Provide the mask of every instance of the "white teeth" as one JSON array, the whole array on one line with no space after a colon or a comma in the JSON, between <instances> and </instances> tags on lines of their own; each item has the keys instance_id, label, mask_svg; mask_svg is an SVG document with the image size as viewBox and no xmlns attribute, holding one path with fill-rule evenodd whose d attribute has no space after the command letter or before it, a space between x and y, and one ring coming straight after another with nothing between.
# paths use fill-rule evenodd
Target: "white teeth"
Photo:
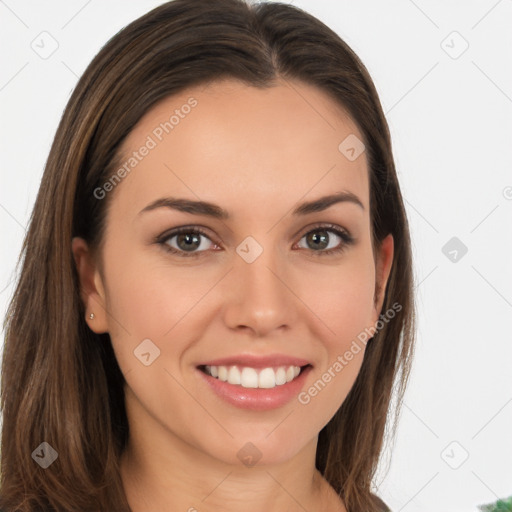
<instances>
[{"instance_id":1,"label":"white teeth","mask_svg":"<svg viewBox=\"0 0 512 512\"><path fill-rule=\"evenodd\" d=\"M231 384L240 385L241 383L241 376L240 372L236 366L233 366L229 368L228 375L228 379L227 381Z\"/></svg>"},{"instance_id":2,"label":"white teeth","mask_svg":"<svg viewBox=\"0 0 512 512\"><path fill-rule=\"evenodd\" d=\"M258 372L256 369L249 367L244 367L240 370L238 366L213 366L205 365L205 372L215 378L233 385L240 385L246 388L273 388L290 382L299 375L301 368L298 366L283 366L275 368L270 367L262 369Z\"/></svg>"},{"instance_id":3,"label":"white teeth","mask_svg":"<svg viewBox=\"0 0 512 512\"><path fill-rule=\"evenodd\" d=\"M274 370L271 368L265 368L260 372L258 382L258 388L272 388L276 386L276 376Z\"/></svg>"},{"instance_id":4,"label":"white teeth","mask_svg":"<svg viewBox=\"0 0 512 512\"><path fill-rule=\"evenodd\" d=\"M241 383L242 387L249 388L258 388L258 375L255 369L246 367L241 371Z\"/></svg>"},{"instance_id":5,"label":"white teeth","mask_svg":"<svg viewBox=\"0 0 512 512\"><path fill-rule=\"evenodd\" d=\"M282 385L286 383L286 371L284 367L279 367L276 372L275 381L277 386L278 385Z\"/></svg>"},{"instance_id":6,"label":"white teeth","mask_svg":"<svg viewBox=\"0 0 512 512\"><path fill-rule=\"evenodd\" d=\"M228 371L227 367L223 366L219 366L221 367L218 367L218 376L219 380L226 382L228 378Z\"/></svg>"}]
</instances>

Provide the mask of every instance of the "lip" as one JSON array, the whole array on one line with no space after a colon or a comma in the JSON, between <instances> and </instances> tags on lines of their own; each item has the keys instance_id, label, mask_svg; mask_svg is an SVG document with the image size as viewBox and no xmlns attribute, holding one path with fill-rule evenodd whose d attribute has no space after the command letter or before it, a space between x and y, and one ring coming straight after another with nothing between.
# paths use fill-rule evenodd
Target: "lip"
<instances>
[{"instance_id":1,"label":"lip","mask_svg":"<svg viewBox=\"0 0 512 512\"><path fill-rule=\"evenodd\" d=\"M203 362L197 365L197 367L202 366L244 366L259 369L270 367L289 366L298 366L302 367L312 363L307 360L283 354L270 354L265 356L249 354L241 354L239 355L231 356Z\"/></svg>"},{"instance_id":2,"label":"lip","mask_svg":"<svg viewBox=\"0 0 512 512\"><path fill-rule=\"evenodd\" d=\"M245 388L239 385L234 385L220 380L205 373L200 368L195 368L202 380L214 393L228 403L238 408L256 411L262 411L275 409L283 406L289 402L299 394L304 385L307 376L313 367L306 362L306 366L298 364L294 366L302 366L300 374L293 380L285 384L276 386L273 388ZM220 359L206 363L216 366L230 365L234 358L228 359ZM268 364L270 358L265 358L266 362L266 366L257 366L258 368L275 366L276 358L272 359L272 364ZM257 361L252 360L251 364L246 364L247 367L263 361L261 359ZM247 358L236 358L237 364L242 360L247 363ZM287 360L303 361L297 359L287 358ZM217 362L222 360L222 364ZM230 364L225 364L226 360Z\"/></svg>"}]
</instances>

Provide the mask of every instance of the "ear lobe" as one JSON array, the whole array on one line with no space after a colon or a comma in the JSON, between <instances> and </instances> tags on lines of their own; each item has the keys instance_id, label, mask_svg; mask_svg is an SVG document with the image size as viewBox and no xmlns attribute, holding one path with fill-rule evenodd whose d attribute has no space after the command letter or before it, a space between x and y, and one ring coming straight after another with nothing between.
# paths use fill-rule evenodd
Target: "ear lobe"
<instances>
[{"instance_id":1,"label":"ear lobe","mask_svg":"<svg viewBox=\"0 0 512 512\"><path fill-rule=\"evenodd\" d=\"M376 322L380 316L383 305L386 287L391 270L394 254L394 240L392 235L388 234L382 241L379 246L376 258L376 277L375 275L376 284L374 301L375 309L375 317L374 321Z\"/></svg>"},{"instance_id":2,"label":"ear lobe","mask_svg":"<svg viewBox=\"0 0 512 512\"><path fill-rule=\"evenodd\" d=\"M106 309L105 294L101 277L97 269L86 241L83 238L77 237L72 238L72 251L79 279L80 287L80 295L86 311L86 321L91 329L98 334L108 332L108 327ZM90 318L90 313L94 313L94 318Z\"/></svg>"}]
</instances>

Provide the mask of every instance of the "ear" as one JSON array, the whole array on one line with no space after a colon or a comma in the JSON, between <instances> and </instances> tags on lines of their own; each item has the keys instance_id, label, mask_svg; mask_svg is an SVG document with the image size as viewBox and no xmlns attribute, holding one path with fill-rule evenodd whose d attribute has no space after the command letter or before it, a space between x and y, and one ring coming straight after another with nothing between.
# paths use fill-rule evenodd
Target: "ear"
<instances>
[{"instance_id":1,"label":"ear","mask_svg":"<svg viewBox=\"0 0 512 512\"><path fill-rule=\"evenodd\" d=\"M386 288L393 260L394 252L394 240L392 235L388 234L382 241L378 247L376 257L376 283L374 301L374 317L373 321L374 325L378 321L383 305Z\"/></svg>"},{"instance_id":2,"label":"ear","mask_svg":"<svg viewBox=\"0 0 512 512\"><path fill-rule=\"evenodd\" d=\"M77 237L72 238L72 251L74 258L80 283L80 294L86 310L86 321L90 329L97 334L108 332L107 314L104 287L99 271L94 261L86 241L83 238ZM93 320L88 316L92 313L94 313Z\"/></svg>"}]
</instances>

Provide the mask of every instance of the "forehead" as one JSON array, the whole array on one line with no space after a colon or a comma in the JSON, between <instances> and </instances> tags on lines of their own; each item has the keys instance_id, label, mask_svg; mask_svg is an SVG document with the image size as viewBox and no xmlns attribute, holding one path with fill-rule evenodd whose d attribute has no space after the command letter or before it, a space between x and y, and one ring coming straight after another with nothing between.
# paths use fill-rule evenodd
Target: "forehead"
<instances>
[{"instance_id":1,"label":"forehead","mask_svg":"<svg viewBox=\"0 0 512 512\"><path fill-rule=\"evenodd\" d=\"M368 176L366 156L364 152L357 159L349 159L343 151L346 140L362 141L362 136L356 124L341 106L317 88L297 81L283 80L275 86L264 89L252 87L234 80L223 80L204 86L193 87L162 100L145 114L121 146L122 162L130 170L116 192L125 208L139 210L159 196L169 195L229 204L234 209L257 204L262 206L288 203L292 205L303 197L311 198L347 189L359 196L364 205L368 206Z\"/></svg>"}]
</instances>

